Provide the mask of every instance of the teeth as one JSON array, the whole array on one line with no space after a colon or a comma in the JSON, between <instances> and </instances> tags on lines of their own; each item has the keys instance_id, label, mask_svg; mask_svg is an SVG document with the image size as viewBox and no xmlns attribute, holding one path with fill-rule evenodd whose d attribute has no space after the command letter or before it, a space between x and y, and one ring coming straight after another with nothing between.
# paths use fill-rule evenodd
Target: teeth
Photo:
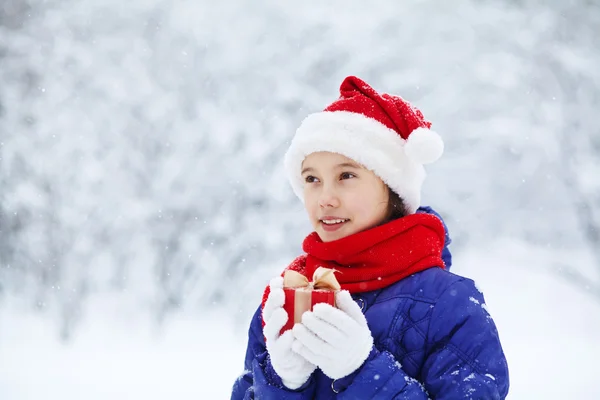
<instances>
[{"instance_id":1,"label":"teeth","mask_svg":"<svg viewBox=\"0 0 600 400\"><path fill-rule=\"evenodd\" d=\"M328 224L335 224L342 223L346 221L346 219L338 219L334 220L322 220L323 223Z\"/></svg>"}]
</instances>

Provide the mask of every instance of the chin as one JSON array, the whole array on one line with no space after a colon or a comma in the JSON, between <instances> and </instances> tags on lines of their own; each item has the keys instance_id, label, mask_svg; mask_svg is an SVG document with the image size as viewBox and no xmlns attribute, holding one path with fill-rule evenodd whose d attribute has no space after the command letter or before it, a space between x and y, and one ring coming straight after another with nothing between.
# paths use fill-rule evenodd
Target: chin
<instances>
[{"instance_id":1,"label":"chin","mask_svg":"<svg viewBox=\"0 0 600 400\"><path fill-rule=\"evenodd\" d=\"M318 235L322 242L329 242L334 241L343 237L343 235L336 233L326 232L320 229L316 230L316 231Z\"/></svg>"},{"instance_id":2,"label":"chin","mask_svg":"<svg viewBox=\"0 0 600 400\"><path fill-rule=\"evenodd\" d=\"M335 241L343 238L342 236L338 237L325 237L321 235L319 235L323 243L327 243Z\"/></svg>"},{"instance_id":3,"label":"chin","mask_svg":"<svg viewBox=\"0 0 600 400\"><path fill-rule=\"evenodd\" d=\"M355 232L342 231L338 232L327 232L320 229L317 232L322 242L330 242L345 238L346 237L351 235Z\"/></svg>"}]
</instances>

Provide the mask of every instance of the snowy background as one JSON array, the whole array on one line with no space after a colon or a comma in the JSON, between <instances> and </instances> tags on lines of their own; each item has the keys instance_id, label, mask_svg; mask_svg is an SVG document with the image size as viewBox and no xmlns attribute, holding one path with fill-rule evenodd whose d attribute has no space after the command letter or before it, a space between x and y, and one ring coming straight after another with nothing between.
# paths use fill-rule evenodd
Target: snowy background
<instances>
[{"instance_id":1,"label":"snowy background","mask_svg":"<svg viewBox=\"0 0 600 400\"><path fill-rule=\"evenodd\" d=\"M511 399L600 398L600 143L600 4L594 1L550 0L361 1L349 0L290 2L151 0L0 0L0 399L225 399L243 366L247 326L265 284L297 255L309 225L280 168L283 154L300 120L335 99L342 78L353 73L380 90L401 95L419 106L446 140L445 158L430 167L423 200L444 215L453 236L454 272L474 278L486 296L488 306L498 325L511 370Z\"/></svg>"}]
</instances>

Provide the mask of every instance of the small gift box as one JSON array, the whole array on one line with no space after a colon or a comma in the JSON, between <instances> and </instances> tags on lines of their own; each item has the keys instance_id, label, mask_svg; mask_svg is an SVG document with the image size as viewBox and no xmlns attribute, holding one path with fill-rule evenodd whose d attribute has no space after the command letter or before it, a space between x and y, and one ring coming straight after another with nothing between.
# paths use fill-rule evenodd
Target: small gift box
<instances>
[{"instance_id":1,"label":"small gift box","mask_svg":"<svg viewBox=\"0 0 600 400\"><path fill-rule=\"evenodd\" d=\"M285 301L284 308L288 314L288 321L281 331L282 333L292 328L295 323L301 322L302 314L307 311L311 311L314 305L320 303L326 303L335 306L335 292L341 289L340 285L337 280L334 274L335 270L322 267L316 269L313 275L312 281L310 281L303 275L295 271L287 270L284 275L284 285Z\"/></svg>"}]
</instances>

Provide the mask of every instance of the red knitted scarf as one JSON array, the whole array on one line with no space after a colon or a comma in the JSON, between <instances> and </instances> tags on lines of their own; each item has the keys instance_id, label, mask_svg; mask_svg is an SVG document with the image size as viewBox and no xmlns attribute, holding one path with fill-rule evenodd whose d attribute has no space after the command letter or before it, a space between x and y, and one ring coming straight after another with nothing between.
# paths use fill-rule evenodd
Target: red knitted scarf
<instances>
[{"instance_id":1,"label":"red knitted scarf","mask_svg":"<svg viewBox=\"0 0 600 400\"><path fill-rule=\"evenodd\" d=\"M336 276L342 288L352 293L366 292L383 288L417 272L433 267L444 267L441 255L444 245L444 226L438 217L428 214L412 214L365 231L360 232L332 242L322 242L316 232L311 233L303 242L303 249L307 254L297 258L286 268L303 273L310 281L315 270L320 266L337 270ZM268 286L263 297L263 307L269 292Z\"/></svg>"}]
</instances>

